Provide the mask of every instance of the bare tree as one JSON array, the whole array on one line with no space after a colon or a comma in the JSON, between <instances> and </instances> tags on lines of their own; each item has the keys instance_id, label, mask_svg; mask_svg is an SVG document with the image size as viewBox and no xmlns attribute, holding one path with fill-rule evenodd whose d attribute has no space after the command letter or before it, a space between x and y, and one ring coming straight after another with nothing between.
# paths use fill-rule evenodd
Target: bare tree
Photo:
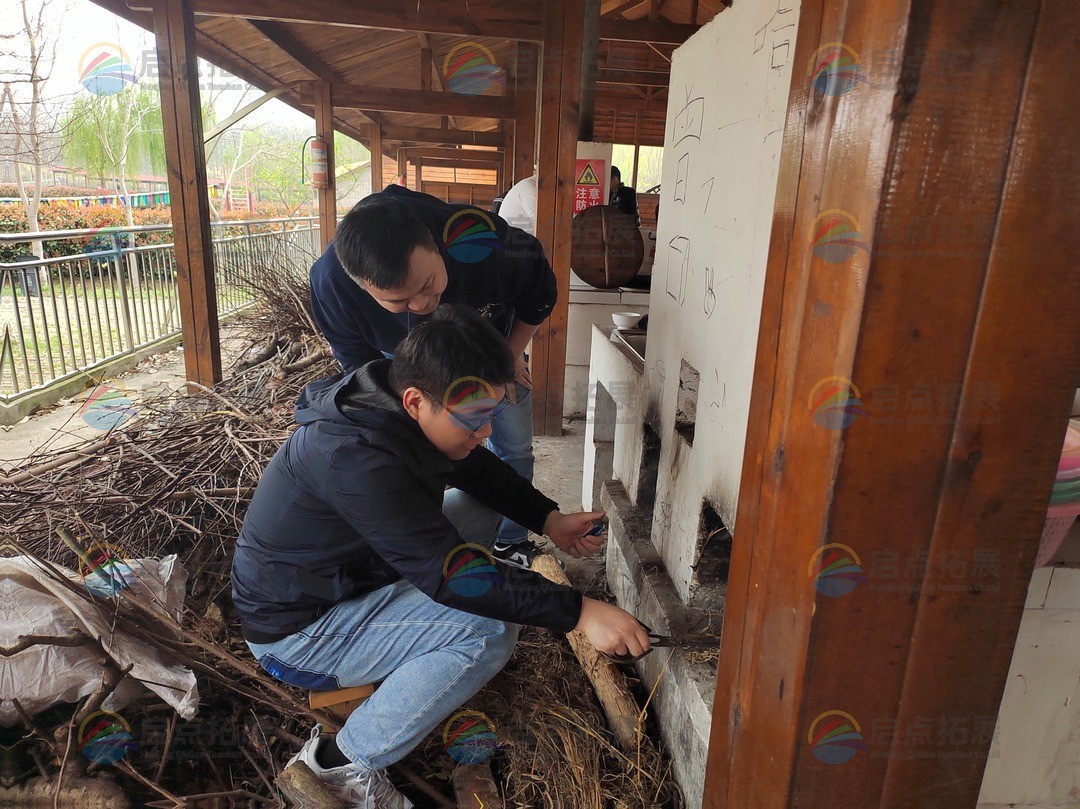
<instances>
[{"instance_id":1,"label":"bare tree","mask_svg":"<svg viewBox=\"0 0 1080 809\"><path fill-rule=\"evenodd\" d=\"M5 65L0 77L0 135L4 146L3 158L13 164L15 181L27 216L28 230L39 231L39 212L45 167L56 159L63 143L64 129L61 120L62 101L47 96L46 89L54 68L59 40L59 27L50 21L62 18L63 12L55 15L50 12L51 0L32 3L28 0L20 0L20 15L3 15L9 25L0 34L4 47ZM43 243L39 240L32 243L32 251L39 258L43 257Z\"/></svg>"}]
</instances>

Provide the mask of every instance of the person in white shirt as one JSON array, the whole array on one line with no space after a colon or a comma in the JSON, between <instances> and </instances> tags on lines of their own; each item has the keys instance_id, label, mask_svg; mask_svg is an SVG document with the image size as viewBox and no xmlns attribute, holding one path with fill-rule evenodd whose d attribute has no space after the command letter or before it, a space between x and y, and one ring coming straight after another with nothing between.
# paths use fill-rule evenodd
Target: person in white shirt
<instances>
[{"instance_id":1,"label":"person in white shirt","mask_svg":"<svg viewBox=\"0 0 1080 809\"><path fill-rule=\"evenodd\" d=\"M537 209L537 177L535 174L518 182L507 192L498 211L498 215L509 224L535 236Z\"/></svg>"}]
</instances>

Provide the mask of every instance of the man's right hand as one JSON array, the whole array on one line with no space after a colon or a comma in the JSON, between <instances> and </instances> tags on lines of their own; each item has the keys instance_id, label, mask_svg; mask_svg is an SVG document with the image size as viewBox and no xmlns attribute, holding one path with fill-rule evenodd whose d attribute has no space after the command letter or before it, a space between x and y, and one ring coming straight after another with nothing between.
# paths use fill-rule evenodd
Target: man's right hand
<instances>
[{"instance_id":1,"label":"man's right hand","mask_svg":"<svg viewBox=\"0 0 1080 809\"><path fill-rule=\"evenodd\" d=\"M575 629L584 633L600 653L621 656L641 656L651 647L647 631L631 614L614 605L586 597L584 596L579 620Z\"/></svg>"}]
</instances>

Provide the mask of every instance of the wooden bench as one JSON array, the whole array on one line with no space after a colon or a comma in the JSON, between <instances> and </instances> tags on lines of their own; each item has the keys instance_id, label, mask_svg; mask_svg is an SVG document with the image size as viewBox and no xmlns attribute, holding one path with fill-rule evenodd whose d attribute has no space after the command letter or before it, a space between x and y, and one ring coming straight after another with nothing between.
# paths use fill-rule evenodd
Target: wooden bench
<instances>
[{"instance_id":1,"label":"wooden bench","mask_svg":"<svg viewBox=\"0 0 1080 809\"><path fill-rule=\"evenodd\" d=\"M326 691L308 691L308 697L309 707L313 709L323 709L342 722L346 721L349 715L367 699L375 691L375 685L371 684Z\"/></svg>"}]
</instances>

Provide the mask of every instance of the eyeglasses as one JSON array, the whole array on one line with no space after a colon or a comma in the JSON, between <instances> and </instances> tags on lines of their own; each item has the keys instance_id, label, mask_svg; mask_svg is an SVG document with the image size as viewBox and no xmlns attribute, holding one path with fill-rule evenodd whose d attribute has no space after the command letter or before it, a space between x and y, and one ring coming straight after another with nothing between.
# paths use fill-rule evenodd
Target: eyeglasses
<instances>
[{"instance_id":1,"label":"eyeglasses","mask_svg":"<svg viewBox=\"0 0 1080 809\"><path fill-rule=\"evenodd\" d=\"M504 393L504 397L492 407L475 413L461 413L450 408L440 402L440 405L457 424L471 433L477 433L490 423L511 403L508 393Z\"/></svg>"}]
</instances>

